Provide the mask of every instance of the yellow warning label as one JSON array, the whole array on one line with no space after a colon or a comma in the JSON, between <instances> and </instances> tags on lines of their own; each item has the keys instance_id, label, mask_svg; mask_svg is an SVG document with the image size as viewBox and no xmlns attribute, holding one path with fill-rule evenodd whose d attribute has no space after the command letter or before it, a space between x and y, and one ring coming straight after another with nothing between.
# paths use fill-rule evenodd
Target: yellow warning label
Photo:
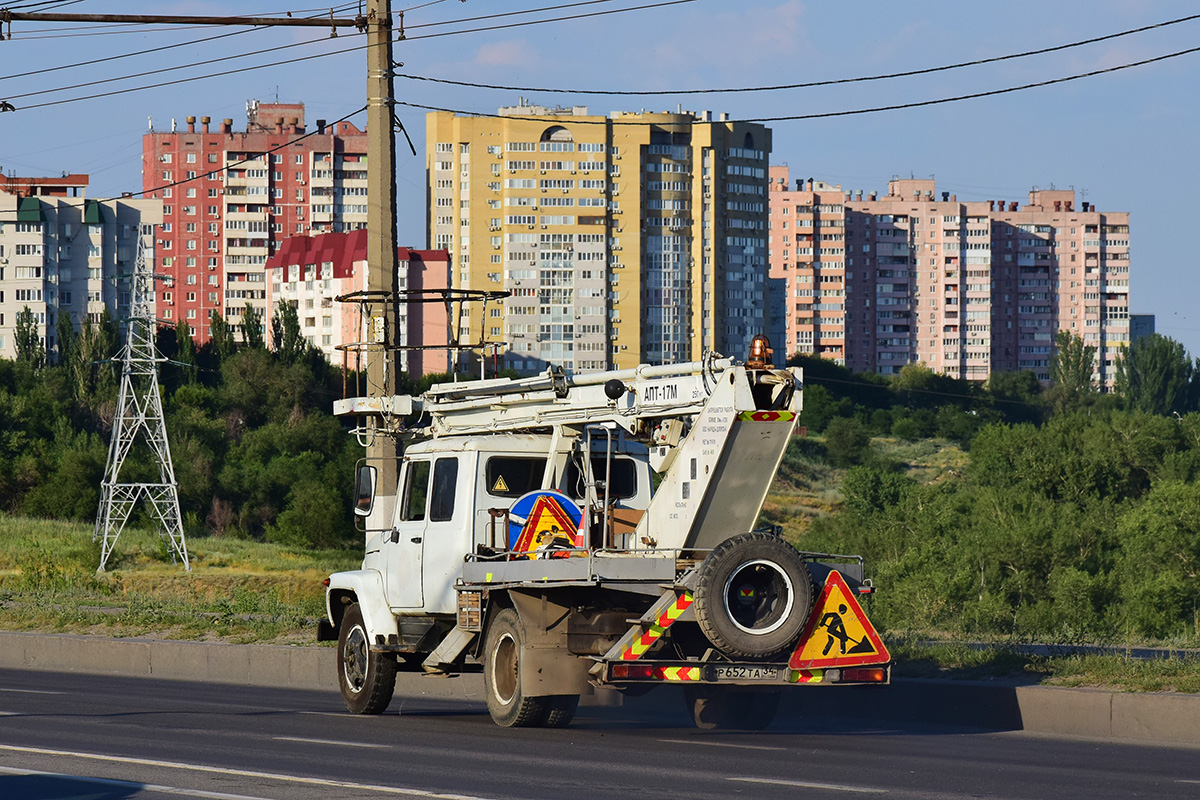
<instances>
[{"instance_id":1,"label":"yellow warning label","mask_svg":"<svg viewBox=\"0 0 1200 800\"><path fill-rule=\"evenodd\" d=\"M506 493L510 491L502 475L497 477L497 479L494 484L491 491L494 494Z\"/></svg>"},{"instance_id":2,"label":"yellow warning label","mask_svg":"<svg viewBox=\"0 0 1200 800\"><path fill-rule=\"evenodd\" d=\"M795 670L884 663L890 660L890 655L843 578L837 571L830 571L797 649L793 653L788 665Z\"/></svg>"}]
</instances>

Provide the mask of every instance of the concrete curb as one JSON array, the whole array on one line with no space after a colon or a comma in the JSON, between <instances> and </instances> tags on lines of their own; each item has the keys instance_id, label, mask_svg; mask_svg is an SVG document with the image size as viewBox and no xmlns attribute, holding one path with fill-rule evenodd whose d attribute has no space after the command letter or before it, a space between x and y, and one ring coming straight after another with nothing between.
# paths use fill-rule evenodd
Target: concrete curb
<instances>
[{"instance_id":1,"label":"concrete curb","mask_svg":"<svg viewBox=\"0 0 1200 800\"><path fill-rule=\"evenodd\" d=\"M900 680L888 687L821 687L786 693L783 713L853 717L863 719L946 724L996 730L1010 730L1105 739L1200 746L1200 695L1169 693L1121 693L1103 690L1011 685L980 682ZM335 655L331 647L250 645L72 635L0 632L0 668L32 669L291 688L337 690ZM397 686L397 695L483 703L482 682L477 674L450 680L401 672ZM585 705L608 705L614 697L585 698ZM653 701L656 693L638 703Z\"/></svg>"}]
</instances>

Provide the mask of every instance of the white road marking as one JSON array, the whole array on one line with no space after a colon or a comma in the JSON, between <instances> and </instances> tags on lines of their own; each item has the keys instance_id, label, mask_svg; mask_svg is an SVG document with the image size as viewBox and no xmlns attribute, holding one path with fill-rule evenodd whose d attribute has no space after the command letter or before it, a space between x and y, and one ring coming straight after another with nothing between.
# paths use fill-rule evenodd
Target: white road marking
<instances>
[{"instance_id":1,"label":"white road marking","mask_svg":"<svg viewBox=\"0 0 1200 800\"><path fill-rule=\"evenodd\" d=\"M260 797L180 788L111 779L71 775L27 769L0 767L0 773L22 776L30 776L51 777L83 783L151 791L168 794L201 798L208 800L268 800Z\"/></svg>"},{"instance_id":2,"label":"white road marking","mask_svg":"<svg viewBox=\"0 0 1200 800\"><path fill-rule=\"evenodd\" d=\"M10 745L0 745L0 751L84 759L95 761L129 764L223 775L271 780L308 785L362 790L409 797L430 798L434 800L490 800L481 796L439 793L412 788L387 786L251 770L229 768L160 760Z\"/></svg>"},{"instance_id":3,"label":"white road marking","mask_svg":"<svg viewBox=\"0 0 1200 800\"><path fill-rule=\"evenodd\" d=\"M738 744L709 741L698 739L659 739L658 741L664 743L683 744L738 749L768 751L785 751L789 748L780 747Z\"/></svg>"},{"instance_id":4,"label":"white road marking","mask_svg":"<svg viewBox=\"0 0 1200 800\"><path fill-rule=\"evenodd\" d=\"M15 716L20 715L20 712L0 711L0 716Z\"/></svg>"},{"instance_id":5,"label":"white road marking","mask_svg":"<svg viewBox=\"0 0 1200 800\"><path fill-rule=\"evenodd\" d=\"M888 790L878 788L813 782L780 780L746 777L732 777L727 780L750 783L763 784L835 791L878 794L888 792Z\"/></svg>"},{"instance_id":6,"label":"white road marking","mask_svg":"<svg viewBox=\"0 0 1200 800\"><path fill-rule=\"evenodd\" d=\"M389 745L366 743L361 743L344 741L297 737L278 736L273 738L278 741L285 741L336 746L378 749L390 749Z\"/></svg>"},{"instance_id":7,"label":"white road marking","mask_svg":"<svg viewBox=\"0 0 1200 800\"><path fill-rule=\"evenodd\" d=\"M0 688L0 692L33 694L48 695L61 695L65 693L58 691L40 690L21 689L11 688Z\"/></svg>"}]
</instances>

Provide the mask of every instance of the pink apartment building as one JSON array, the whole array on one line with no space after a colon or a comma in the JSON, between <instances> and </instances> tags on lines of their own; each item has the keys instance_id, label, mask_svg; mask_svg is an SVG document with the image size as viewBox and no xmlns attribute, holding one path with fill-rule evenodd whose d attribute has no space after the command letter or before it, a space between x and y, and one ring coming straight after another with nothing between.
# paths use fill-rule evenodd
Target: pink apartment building
<instances>
[{"instance_id":1,"label":"pink apartment building","mask_svg":"<svg viewBox=\"0 0 1200 800\"><path fill-rule=\"evenodd\" d=\"M770 262L777 323L773 326L787 353L817 354L857 370L893 374L909 363L922 363L943 375L983 381L994 371L1028 370L1047 381L1056 332L1068 331L1097 348L1096 381L1111 387L1116 357L1129 340L1129 213L1100 212L1089 202L1076 203L1074 190L1032 190L1025 205L1005 200L960 201L948 192L937 193L934 180L892 179L886 195L855 193L811 179L789 186L788 167L770 168Z\"/></svg>"},{"instance_id":2,"label":"pink apartment building","mask_svg":"<svg viewBox=\"0 0 1200 800\"><path fill-rule=\"evenodd\" d=\"M269 314L266 320L269 340L269 319L280 299L297 308L302 333L310 344L321 349L332 363L356 368L355 350L338 350L339 346L368 341L366 321L358 303L336 301L337 297L365 290L367 285L367 233L365 229L350 232L294 237L283 240L267 262L266 300ZM444 250L421 250L397 248L401 289L417 290L446 288L449 283L449 253ZM448 342L450 322L442 303L422 303L400 308L400 343L405 344L435 344ZM449 371L451 356L447 350L405 350L397 359L411 376Z\"/></svg>"}]
</instances>

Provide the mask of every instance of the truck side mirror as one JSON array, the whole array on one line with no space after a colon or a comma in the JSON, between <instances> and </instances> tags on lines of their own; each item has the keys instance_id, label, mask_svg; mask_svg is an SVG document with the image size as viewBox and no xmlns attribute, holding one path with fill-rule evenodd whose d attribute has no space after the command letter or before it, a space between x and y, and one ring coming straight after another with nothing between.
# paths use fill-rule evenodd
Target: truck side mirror
<instances>
[{"instance_id":1,"label":"truck side mirror","mask_svg":"<svg viewBox=\"0 0 1200 800\"><path fill-rule=\"evenodd\" d=\"M361 463L356 466L354 500L354 511L355 515L364 517L369 516L373 507L377 476L377 471L376 467Z\"/></svg>"}]
</instances>

